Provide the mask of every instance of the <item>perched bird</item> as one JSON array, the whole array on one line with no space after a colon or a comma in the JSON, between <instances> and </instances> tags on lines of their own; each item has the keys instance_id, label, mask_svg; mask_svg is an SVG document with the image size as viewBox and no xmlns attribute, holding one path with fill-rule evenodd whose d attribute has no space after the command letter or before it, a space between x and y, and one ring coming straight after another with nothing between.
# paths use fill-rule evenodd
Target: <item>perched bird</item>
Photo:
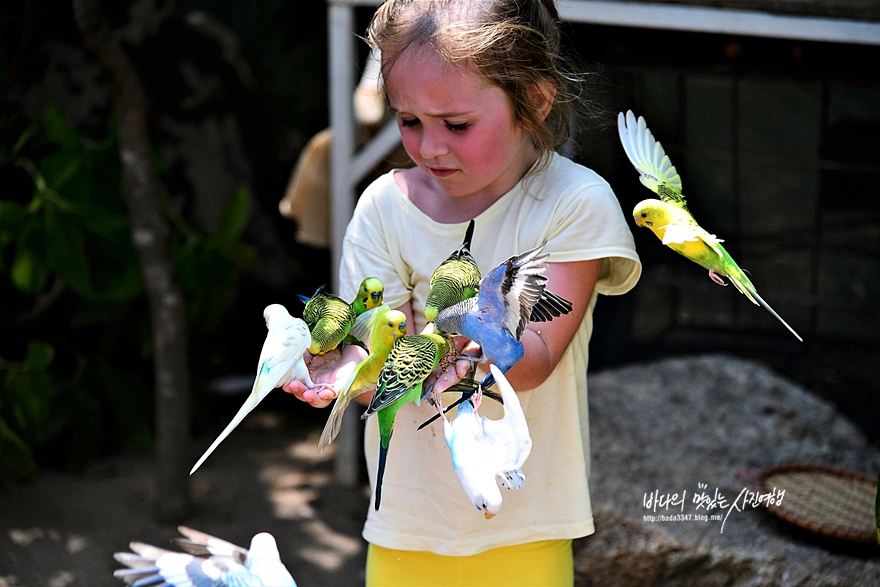
<instances>
[{"instance_id":1,"label":"perched bird","mask_svg":"<svg viewBox=\"0 0 880 587\"><path fill-rule=\"evenodd\" d=\"M424 381L439 363L451 351L451 346L445 337L435 334L407 335L396 340L379 374L374 395L366 412L361 416L364 420L373 414L377 414L380 437L379 461L374 506L376 510L380 508L382 483L390 440L394 429L394 422L397 412L406 402L411 401L417 404L421 401Z\"/></svg>"},{"instance_id":2,"label":"perched bird","mask_svg":"<svg viewBox=\"0 0 880 587\"><path fill-rule=\"evenodd\" d=\"M321 355L334 349L346 338L357 317L356 313L351 304L332 294L325 293L322 286L310 299L298 294L299 299L304 302L303 319L308 326L312 339L307 351L314 355Z\"/></svg>"},{"instance_id":3,"label":"perched bird","mask_svg":"<svg viewBox=\"0 0 880 587\"><path fill-rule=\"evenodd\" d=\"M433 322L440 311L457 303L473 297L477 294L482 276L476 261L470 252L475 223L472 219L467 228L463 243L435 270L430 280L430 289L425 308L425 317L428 322ZM540 298L533 306L530 321L544 322L568 313L573 309L569 301L547 290L543 290Z\"/></svg>"},{"instance_id":4,"label":"perched bird","mask_svg":"<svg viewBox=\"0 0 880 587\"><path fill-rule=\"evenodd\" d=\"M445 336L464 336L480 345L484 356L505 373L523 356L524 348L520 339L530 319L533 307L544 293L547 279L543 274L547 267L547 255L542 255L543 244L519 255L513 256L500 264L481 280L478 295L460 302L441 311L437 316L434 323L435 332ZM480 384L484 388L492 385L494 379L490 371ZM467 399L471 394L464 394L462 399Z\"/></svg>"},{"instance_id":5,"label":"perched bird","mask_svg":"<svg viewBox=\"0 0 880 587\"><path fill-rule=\"evenodd\" d=\"M376 277L367 277L362 282L359 287L357 294L351 305L355 312L355 314L359 316L365 312L383 305L384 285L382 281Z\"/></svg>"},{"instance_id":6,"label":"perched bird","mask_svg":"<svg viewBox=\"0 0 880 587\"><path fill-rule=\"evenodd\" d=\"M504 416L499 420L493 420L477 415L481 394L477 393L473 398L460 404L454 420L450 423L444 414L444 437L452 455L453 467L466 493L475 507L489 520L501 510L502 499L498 484L509 489L519 489L526 480L522 468L530 453L532 443L523 411L517 395L502 372L494 365L490 365L490 371L496 380L503 400Z\"/></svg>"},{"instance_id":7,"label":"perched bird","mask_svg":"<svg viewBox=\"0 0 880 587\"><path fill-rule=\"evenodd\" d=\"M191 470L190 475L194 473L206 459L243 419L251 411L274 389L295 380L302 382L311 389L317 387L328 387L324 384L316 384L312 381L303 357L305 351L311 343L311 338L305 322L290 315L284 306L276 304L265 307L264 314L268 332L259 357L256 377L251 393L229 424L202 456Z\"/></svg>"},{"instance_id":8,"label":"perched bird","mask_svg":"<svg viewBox=\"0 0 880 587\"><path fill-rule=\"evenodd\" d=\"M427 322L433 322L439 312L445 308L476 295L481 276L480 270L470 251L475 223L472 219L468 225L463 242L452 254L437 267L430 280L430 288L425 307L425 314Z\"/></svg>"},{"instance_id":9,"label":"perched bird","mask_svg":"<svg viewBox=\"0 0 880 587\"><path fill-rule=\"evenodd\" d=\"M252 538L250 548L246 549L207 534L181 526L178 531L187 538L173 540L185 553L171 551L138 542L131 542L130 547L133 552L119 552L114 555L114 559L130 568L116 570L113 575L129 585L167 587L296 587L296 582L281 561L274 537L268 533L259 533Z\"/></svg>"},{"instance_id":10,"label":"perched bird","mask_svg":"<svg viewBox=\"0 0 880 587\"><path fill-rule=\"evenodd\" d=\"M668 247L708 270L710 278L720 285L727 285L721 277L727 277L739 291L753 303L766 309L798 339L802 339L757 293L754 285L721 244L722 240L704 230L689 213L682 191L682 182L675 168L659 142L655 140L643 117L636 118L631 111L618 114L618 130L623 147L629 159L640 174L640 182L657 194L661 199L646 199L635 206L633 213L635 223L639 226L648 228Z\"/></svg>"},{"instance_id":11,"label":"perched bird","mask_svg":"<svg viewBox=\"0 0 880 587\"><path fill-rule=\"evenodd\" d=\"M316 453L322 452L338 435L342 422L344 411L354 397L375 388L380 373L395 341L407 334L407 323L405 314L397 310L390 309L386 304L365 314L373 314L368 325L370 334L369 339L369 355L355 367L335 401L318 443Z\"/></svg>"}]
</instances>

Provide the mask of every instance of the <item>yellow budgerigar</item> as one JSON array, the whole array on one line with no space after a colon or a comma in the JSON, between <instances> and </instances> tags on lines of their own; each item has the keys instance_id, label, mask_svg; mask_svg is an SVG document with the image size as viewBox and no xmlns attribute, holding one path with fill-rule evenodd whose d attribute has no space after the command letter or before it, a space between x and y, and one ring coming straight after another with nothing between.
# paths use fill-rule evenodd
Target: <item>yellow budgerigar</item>
<instances>
[{"instance_id":1,"label":"yellow budgerigar","mask_svg":"<svg viewBox=\"0 0 880 587\"><path fill-rule=\"evenodd\" d=\"M802 339L757 293L753 284L721 244L722 240L704 230L688 211L682 191L682 182L675 168L659 142L655 140L643 117L637 117L630 111L618 114L618 128L621 141L627 156L640 174L640 182L657 194L661 199L647 199L634 206L633 215L636 225L648 228L668 247L708 270L710 279L721 285L727 285L722 277L728 278L741 293L754 303L763 307L784 325L798 340Z\"/></svg>"}]
</instances>

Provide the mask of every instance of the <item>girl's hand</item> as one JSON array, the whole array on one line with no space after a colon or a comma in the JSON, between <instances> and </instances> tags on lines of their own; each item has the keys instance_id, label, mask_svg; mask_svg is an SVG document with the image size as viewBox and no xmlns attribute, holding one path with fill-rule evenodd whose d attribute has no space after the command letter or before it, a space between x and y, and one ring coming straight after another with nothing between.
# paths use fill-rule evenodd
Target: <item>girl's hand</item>
<instances>
[{"instance_id":1,"label":"girl's hand","mask_svg":"<svg viewBox=\"0 0 880 587\"><path fill-rule=\"evenodd\" d=\"M441 363L426 380L426 386L434 385L432 393L439 398L439 394L461 381L472 369L475 360L459 359L452 364L445 367ZM464 337L457 337L453 340L451 356L468 355L477 358L481 356L481 347L476 343Z\"/></svg>"},{"instance_id":2,"label":"girl's hand","mask_svg":"<svg viewBox=\"0 0 880 587\"><path fill-rule=\"evenodd\" d=\"M296 381L283 385L282 390L317 408L327 407L337 397L354 369L367 355L366 351L357 345L345 344L342 352L338 348L318 356L313 356L307 352L303 355L314 384L322 383L331 385L332 389L322 388L308 389L304 383Z\"/></svg>"}]
</instances>

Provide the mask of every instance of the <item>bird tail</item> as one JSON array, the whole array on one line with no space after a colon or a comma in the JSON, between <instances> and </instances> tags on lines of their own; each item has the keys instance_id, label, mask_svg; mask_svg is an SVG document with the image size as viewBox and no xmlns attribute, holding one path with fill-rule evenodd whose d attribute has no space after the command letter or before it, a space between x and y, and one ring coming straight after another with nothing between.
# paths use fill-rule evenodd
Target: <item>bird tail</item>
<instances>
[{"instance_id":1,"label":"bird tail","mask_svg":"<svg viewBox=\"0 0 880 587\"><path fill-rule=\"evenodd\" d=\"M378 469L376 483L374 508L377 512L380 506L383 480L385 470L388 451L390 440L390 435L387 440L383 439L380 442Z\"/></svg>"},{"instance_id":2,"label":"bird tail","mask_svg":"<svg viewBox=\"0 0 880 587\"><path fill-rule=\"evenodd\" d=\"M780 316L777 313L770 305L761 298L756 291L752 290L750 293L752 298L761 306L769 312L783 325L800 341L803 342L803 340L789 324Z\"/></svg>"},{"instance_id":3,"label":"bird tail","mask_svg":"<svg viewBox=\"0 0 880 587\"><path fill-rule=\"evenodd\" d=\"M252 392L245 402L241 407L232 420L196 463L189 473L192 475L225 438L229 435L236 426L240 424L244 417L258 405L262 397Z\"/></svg>"},{"instance_id":4,"label":"bird tail","mask_svg":"<svg viewBox=\"0 0 880 587\"><path fill-rule=\"evenodd\" d=\"M349 392L357 371L355 371L350 377L344 388L335 401L330 414L318 442L316 450L316 454L320 454L338 435L341 428L345 410L353 397Z\"/></svg>"}]
</instances>

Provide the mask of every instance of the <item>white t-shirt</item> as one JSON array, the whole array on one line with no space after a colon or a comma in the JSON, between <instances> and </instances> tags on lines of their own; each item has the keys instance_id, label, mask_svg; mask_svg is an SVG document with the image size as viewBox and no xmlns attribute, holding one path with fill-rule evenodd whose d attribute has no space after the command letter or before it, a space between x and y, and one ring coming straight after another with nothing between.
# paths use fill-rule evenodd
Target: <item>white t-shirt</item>
<instances>
[{"instance_id":1,"label":"white t-shirt","mask_svg":"<svg viewBox=\"0 0 880 587\"><path fill-rule=\"evenodd\" d=\"M523 469L527 483L517 491L502 489L503 505L499 514L487 521L469 500L455 474L440 419L418 432L417 427L437 412L426 402L405 405L398 412L389 448L380 510L375 512L371 503L363 535L367 541L391 549L428 551L443 555L465 556L498 547L550 539L576 538L594 533L589 493L590 456L586 373L593 312L597 294L620 295L634 287L642 270L630 230L616 198L608 183L595 172L554 153L550 166L517 184L476 219L471 251L484 275L507 258L545 242L550 263L605 259L586 316L555 370L542 385L532 390L518 390L533 442L531 453ZM415 324L409 325L408 334L417 334L425 327L424 307L433 270L462 243L467 223L443 224L434 221L412 204L393 179L394 170L372 182L361 197L345 235L340 272L340 297L352 300L363 277L378 276L385 284L385 302L392 308L411 302ZM365 452L371 485L375 489L379 437L376 417L370 417L366 425ZM481 415L500 419L504 409L489 399L480 408Z\"/></svg>"}]
</instances>

